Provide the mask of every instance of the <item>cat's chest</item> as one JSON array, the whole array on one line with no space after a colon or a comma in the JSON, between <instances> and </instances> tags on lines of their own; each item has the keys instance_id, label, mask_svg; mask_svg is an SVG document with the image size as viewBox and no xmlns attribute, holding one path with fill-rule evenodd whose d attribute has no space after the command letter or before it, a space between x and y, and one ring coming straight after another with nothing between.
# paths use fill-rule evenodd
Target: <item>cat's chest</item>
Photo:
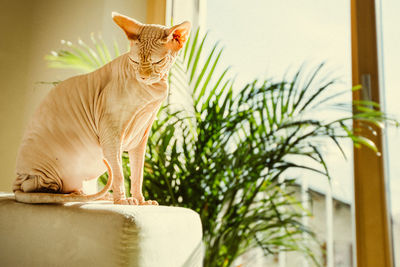
<instances>
[{"instance_id":1,"label":"cat's chest","mask_svg":"<svg viewBox=\"0 0 400 267\"><path fill-rule=\"evenodd\" d=\"M116 124L127 126L134 118L136 116L146 110L150 111L152 106L157 105L163 101L167 97L168 89L167 84L159 84L147 86L134 81L128 81L124 84L119 84L109 90L109 93L105 95L106 103L105 112L111 116Z\"/></svg>"},{"instance_id":2,"label":"cat's chest","mask_svg":"<svg viewBox=\"0 0 400 267\"><path fill-rule=\"evenodd\" d=\"M145 108L150 104L157 102L158 103L163 101L167 97L168 91L168 87L166 83L160 82L156 84L148 85L141 84L137 82L129 82L125 85L123 90L118 97L120 102L124 109L141 109Z\"/></svg>"},{"instance_id":3,"label":"cat's chest","mask_svg":"<svg viewBox=\"0 0 400 267\"><path fill-rule=\"evenodd\" d=\"M131 149L136 147L143 139L145 134L151 127L154 119L159 109L161 102L152 102L145 105L134 114L126 125L123 134L122 143L123 149L127 151Z\"/></svg>"},{"instance_id":4,"label":"cat's chest","mask_svg":"<svg viewBox=\"0 0 400 267\"><path fill-rule=\"evenodd\" d=\"M125 150L128 150L138 145L138 144L142 139L148 129L150 128L154 118L167 94L167 87L164 91L160 87L154 88L132 88L129 95L123 100L125 108L121 113L125 113L123 136L123 146Z\"/></svg>"}]
</instances>

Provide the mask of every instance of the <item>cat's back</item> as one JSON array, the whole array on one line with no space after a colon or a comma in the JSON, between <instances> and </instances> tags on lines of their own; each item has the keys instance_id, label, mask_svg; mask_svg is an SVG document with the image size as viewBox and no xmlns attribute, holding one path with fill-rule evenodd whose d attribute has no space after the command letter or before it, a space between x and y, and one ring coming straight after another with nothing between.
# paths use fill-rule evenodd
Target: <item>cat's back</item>
<instances>
[{"instance_id":1,"label":"cat's back","mask_svg":"<svg viewBox=\"0 0 400 267\"><path fill-rule=\"evenodd\" d=\"M93 116L93 101L95 88L90 88L90 82L88 82L88 74L72 77L60 83L49 92L35 111L27 127L21 143L17 158L17 172L23 173L28 172L44 162L48 163L50 162L55 166L62 163L64 159L70 160L79 157L86 153L99 153L99 148L98 139L95 122Z\"/></svg>"}]
</instances>

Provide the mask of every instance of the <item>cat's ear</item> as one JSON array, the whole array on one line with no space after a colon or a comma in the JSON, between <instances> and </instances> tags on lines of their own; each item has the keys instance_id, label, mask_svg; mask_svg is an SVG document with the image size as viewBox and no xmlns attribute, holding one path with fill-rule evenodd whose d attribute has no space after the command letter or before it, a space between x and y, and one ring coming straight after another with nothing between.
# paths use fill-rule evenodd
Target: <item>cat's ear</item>
<instances>
[{"instance_id":1,"label":"cat's ear","mask_svg":"<svg viewBox=\"0 0 400 267\"><path fill-rule=\"evenodd\" d=\"M129 17L120 14L116 12L112 12L112 17L114 21L117 25L123 29L127 36L129 40L136 40L138 37L143 26L143 24Z\"/></svg>"},{"instance_id":2,"label":"cat's ear","mask_svg":"<svg viewBox=\"0 0 400 267\"><path fill-rule=\"evenodd\" d=\"M176 25L166 30L167 40L167 45L172 49L176 50L180 50L183 46L187 40L189 36L191 27L191 23L187 21L184 22L178 25Z\"/></svg>"}]
</instances>

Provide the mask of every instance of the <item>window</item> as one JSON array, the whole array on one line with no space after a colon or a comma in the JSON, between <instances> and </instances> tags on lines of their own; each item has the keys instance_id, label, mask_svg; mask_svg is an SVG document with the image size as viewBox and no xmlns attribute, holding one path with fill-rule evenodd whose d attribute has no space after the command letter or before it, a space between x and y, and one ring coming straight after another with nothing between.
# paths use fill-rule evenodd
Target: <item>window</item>
<instances>
[{"instance_id":1,"label":"window","mask_svg":"<svg viewBox=\"0 0 400 267\"><path fill-rule=\"evenodd\" d=\"M400 22L398 15L400 8L400 1L379 1L381 6L381 29L382 33L381 38L381 56L383 59L382 72L383 70L382 83L385 94L385 101L386 111L398 119L400 118L400 112L399 105L400 93L399 89L400 85L400 78L398 74L400 67L400 54L399 50L400 44L400 32L398 26ZM400 266L400 170L397 163L400 158L400 131L396 128L388 128L387 135L387 164L388 168L387 173L389 178L388 185L388 189L390 204L390 216L392 225L393 249L396 266Z\"/></svg>"},{"instance_id":2,"label":"window","mask_svg":"<svg viewBox=\"0 0 400 267\"><path fill-rule=\"evenodd\" d=\"M311 0L305 1L231 1L216 0L207 2L207 27L210 31L211 38L222 41L225 47L223 60L224 64L233 66L233 72L237 74L238 91L245 84L257 78L263 79L272 78L278 79L283 77L286 72L288 77L299 69L304 62L306 70L311 68L322 62L326 62L325 71L333 73L341 79L342 83L337 85L335 90L351 89L350 6L348 0L323 2ZM327 256L326 261L329 266L352 266L352 258L348 256L348 249L334 248L334 242L348 248L352 243L352 231L351 206L353 193L352 188L352 145L347 142L346 151L349 161L343 159L334 144L326 148L329 152L329 160L328 164L332 170L332 192L328 185L328 181L323 177L306 172L302 176L310 186L309 192L319 192L319 197L312 197L314 217L309 222L312 229L316 231L321 241L326 243ZM288 252L285 257L280 257L281 264L285 261L288 267L299 261L299 256ZM334 203L341 203L347 211L343 213L332 207ZM343 101L351 101L351 95L347 94ZM260 267L267 265L267 259L260 263ZM323 114L323 116L330 116L335 114Z\"/></svg>"}]
</instances>

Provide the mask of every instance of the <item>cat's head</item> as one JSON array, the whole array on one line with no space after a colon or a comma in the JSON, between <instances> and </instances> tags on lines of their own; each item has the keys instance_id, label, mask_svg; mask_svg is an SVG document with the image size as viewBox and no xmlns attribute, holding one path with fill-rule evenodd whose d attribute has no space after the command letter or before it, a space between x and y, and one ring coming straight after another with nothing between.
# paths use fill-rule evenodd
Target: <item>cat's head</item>
<instances>
[{"instance_id":1,"label":"cat's head","mask_svg":"<svg viewBox=\"0 0 400 267\"><path fill-rule=\"evenodd\" d=\"M190 22L186 21L170 28L161 25L143 24L129 17L113 12L112 16L117 25L123 29L127 36L130 42L130 48L129 57L136 74L137 79L146 84L150 84L158 82L167 73L174 62L175 58L189 36L191 26Z\"/></svg>"}]
</instances>

